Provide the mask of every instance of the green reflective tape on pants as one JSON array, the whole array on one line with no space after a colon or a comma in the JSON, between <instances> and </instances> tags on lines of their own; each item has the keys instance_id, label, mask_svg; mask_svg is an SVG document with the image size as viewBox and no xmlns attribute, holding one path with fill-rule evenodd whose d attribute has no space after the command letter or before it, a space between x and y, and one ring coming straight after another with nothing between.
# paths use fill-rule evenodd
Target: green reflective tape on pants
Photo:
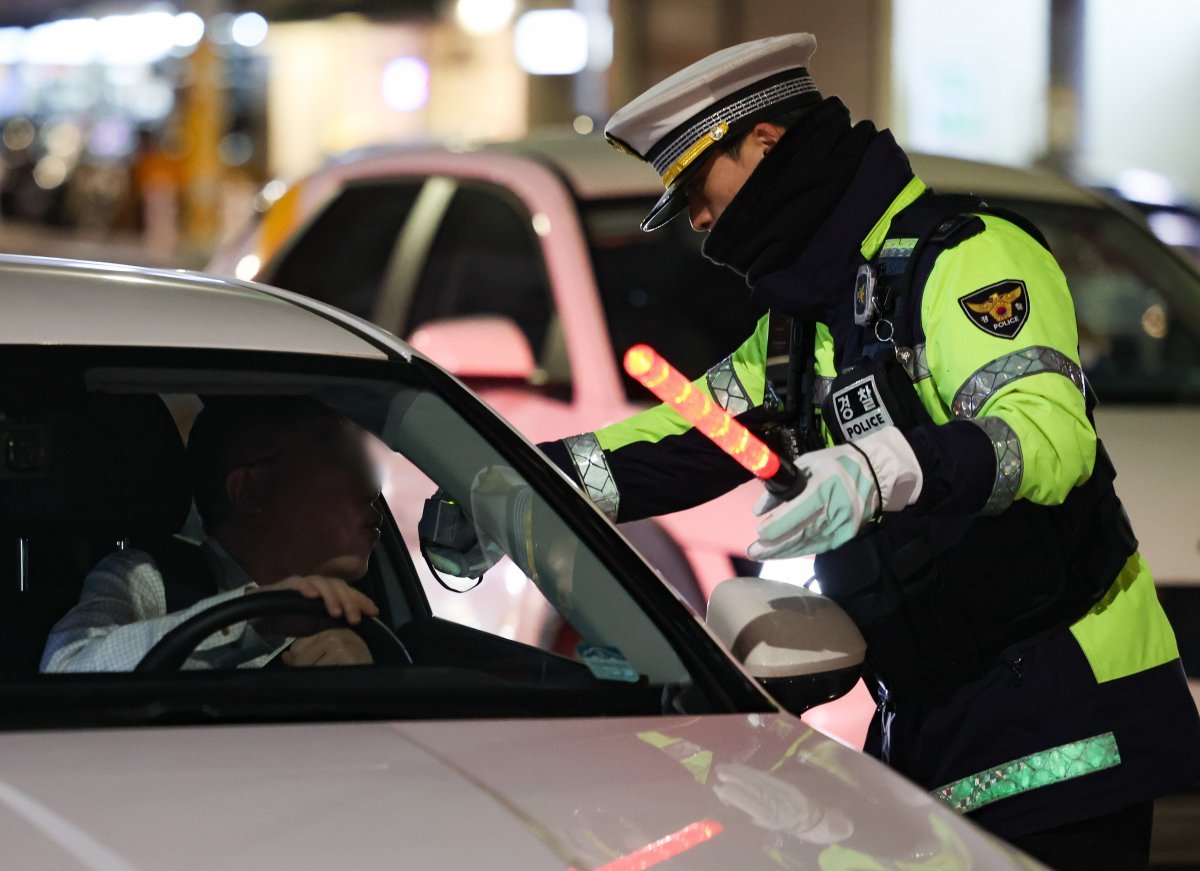
<instances>
[{"instance_id":1,"label":"green reflective tape on pants","mask_svg":"<svg viewBox=\"0 0 1200 871\"><path fill-rule=\"evenodd\" d=\"M995 802L1042 787L1114 767L1121 761L1115 737L1110 731L1097 736L1035 753L962 779L934 790L932 795L953 810L965 814Z\"/></svg>"}]
</instances>

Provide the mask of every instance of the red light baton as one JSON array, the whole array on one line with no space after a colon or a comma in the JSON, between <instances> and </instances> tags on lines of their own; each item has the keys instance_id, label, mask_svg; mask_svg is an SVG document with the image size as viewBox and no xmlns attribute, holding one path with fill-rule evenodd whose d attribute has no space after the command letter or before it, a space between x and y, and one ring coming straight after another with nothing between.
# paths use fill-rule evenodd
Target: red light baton
<instances>
[{"instance_id":1,"label":"red light baton","mask_svg":"<svg viewBox=\"0 0 1200 871\"><path fill-rule=\"evenodd\" d=\"M807 483L806 475L776 453L691 382L648 345L640 344L629 348L624 357L624 367L627 373L673 409L725 452L764 483L770 491L786 500L802 492Z\"/></svg>"}]
</instances>

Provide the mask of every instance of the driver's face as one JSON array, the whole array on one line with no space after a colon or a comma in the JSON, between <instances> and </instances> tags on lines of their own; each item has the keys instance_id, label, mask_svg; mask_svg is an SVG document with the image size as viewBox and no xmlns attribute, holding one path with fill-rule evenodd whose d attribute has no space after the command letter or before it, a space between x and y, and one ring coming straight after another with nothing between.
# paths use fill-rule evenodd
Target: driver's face
<instances>
[{"instance_id":1,"label":"driver's face","mask_svg":"<svg viewBox=\"0 0 1200 871\"><path fill-rule=\"evenodd\" d=\"M295 575L317 574L354 581L366 572L370 555L378 540L382 516L374 504L380 495L378 481L366 451L365 434L352 424L323 422L303 427L281 439L278 448L262 472L267 479L261 526L268 537L285 550Z\"/></svg>"}]
</instances>

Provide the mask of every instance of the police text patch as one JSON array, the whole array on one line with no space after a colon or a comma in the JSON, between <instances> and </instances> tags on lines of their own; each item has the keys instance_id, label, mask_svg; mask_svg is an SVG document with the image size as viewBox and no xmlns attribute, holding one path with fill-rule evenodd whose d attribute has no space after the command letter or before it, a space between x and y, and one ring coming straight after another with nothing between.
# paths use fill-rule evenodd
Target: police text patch
<instances>
[{"instance_id":1,"label":"police text patch","mask_svg":"<svg viewBox=\"0 0 1200 871\"><path fill-rule=\"evenodd\" d=\"M883 401L873 374L850 384L832 393L832 406L838 426L845 441L852 441L885 427L893 425L893 421Z\"/></svg>"},{"instance_id":2,"label":"police text patch","mask_svg":"<svg viewBox=\"0 0 1200 871\"><path fill-rule=\"evenodd\" d=\"M964 312L976 327L991 335L1007 339L1014 339L1027 321L1030 309L1029 296L1024 282L1017 280L1006 280L988 286L960 298L959 302Z\"/></svg>"}]
</instances>

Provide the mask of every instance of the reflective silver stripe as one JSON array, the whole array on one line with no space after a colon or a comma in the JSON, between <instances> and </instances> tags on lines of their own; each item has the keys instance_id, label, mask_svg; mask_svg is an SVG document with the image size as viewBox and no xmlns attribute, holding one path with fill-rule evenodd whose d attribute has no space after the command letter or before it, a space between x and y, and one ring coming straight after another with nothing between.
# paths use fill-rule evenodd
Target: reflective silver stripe
<instances>
[{"instance_id":1,"label":"reflective silver stripe","mask_svg":"<svg viewBox=\"0 0 1200 871\"><path fill-rule=\"evenodd\" d=\"M987 515L997 514L1008 508L1016 497L1023 475L1023 460L1020 442L1016 434L1004 420L998 417L973 418L969 422L978 426L986 433L992 443L995 455L996 467L996 477L990 497L980 513Z\"/></svg>"},{"instance_id":2,"label":"reflective silver stripe","mask_svg":"<svg viewBox=\"0 0 1200 871\"><path fill-rule=\"evenodd\" d=\"M750 409L753 405L746 391L737 376L730 356L721 361L710 369L707 374L707 383L714 400L731 415L736 416Z\"/></svg>"},{"instance_id":3,"label":"reflective silver stripe","mask_svg":"<svg viewBox=\"0 0 1200 871\"><path fill-rule=\"evenodd\" d=\"M619 504L619 492L604 454L594 433L589 432L563 439L573 461L586 494L612 521L616 522Z\"/></svg>"},{"instance_id":4,"label":"reflective silver stripe","mask_svg":"<svg viewBox=\"0 0 1200 871\"><path fill-rule=\"evenodd\" d=\"M723 122L731 126L743 118L782 101L807 93L813 93L818 90L810 76L805 75L779 82L763 90L758 90L746 97L705 116L691 125L671 142L650 162L660 177L693 145L717 125Z\"/></svg>"},{"instance_id":5,"label":"reflective silver stripe","mask_svg":"<svg viewBox=\"0 0 1200 871\"><path fill-rule=\"evenodd\" d=\"M822 376L818 375L814 377L813 388L813 400L818 405L822 404L831 391L833 383L835 379L830 376Z\"/></svg>"},{"instance_id":6,"label":"reflective silver stripe","mask_svg":"<svg viewBox=\"0 0 1200 871\"><path fill-rule=\"evenodd\" d=\"M951 409L955 418L974 418L989 398L1002 387L1020 378L1044 372L1054 372L1070 379L1081 392L1086 392L1084 375L1080 367L1058 350L1043 346L1032 346L992 361L972 374L956 393Z\"/></svg>"},{"instance_id":7,"label":"reflective silver stripe","mask_svg":"<svg viewBox=\"0 0 1200 871\"><path fill-rule=\"evenodd\" d=\"M928 378L931 374L928 365L926 351L926 345L922 343L911 348L898 348L896 352L897 359L905 369L911 379L915 382Z\"/></svg>"}]
</instances>

